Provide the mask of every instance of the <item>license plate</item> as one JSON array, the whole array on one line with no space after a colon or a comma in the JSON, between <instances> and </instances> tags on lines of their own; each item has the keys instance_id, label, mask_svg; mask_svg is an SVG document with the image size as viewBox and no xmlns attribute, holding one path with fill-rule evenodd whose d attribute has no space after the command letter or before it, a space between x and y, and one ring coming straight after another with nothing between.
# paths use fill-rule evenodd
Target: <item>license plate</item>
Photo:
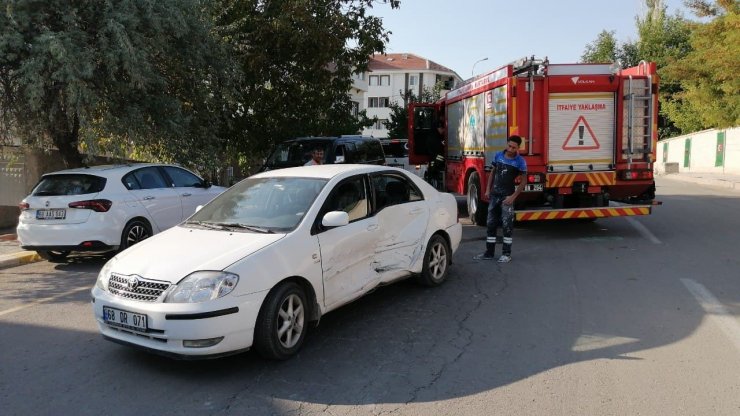
<instances>
[{"instance_id":1,"label":"license plate","mask_svg":"<svg viewBox=\"0 0 740 416\"><path fill-rule=\"evenodd\" d=\"M113 326L117 326L136 330L144 332L147 330L147 316L145 315L103 306L103 318L106 323Z\"/></svg>"},{"instance_id":2,"label":"license plate","mask_svg":"<svg viewBox=\"0 0 740 416\"><path fill-rule=\"evenodd\" d=\"M543 191L543 184L529 184L525 186L525 191L531 191L535 192L539 191L539 192Z\"/></svg>"},{"instance_id":3,"label":"license plate","mask_svg":"<svg viewBox=\"0 0 740 416\"><path fill-rule=\"evenodd\" d=\"M40 220L53 219L64 219L66 216L66 209L40 209L36 211L36 218Z\"/></svg>"}]
</instances>

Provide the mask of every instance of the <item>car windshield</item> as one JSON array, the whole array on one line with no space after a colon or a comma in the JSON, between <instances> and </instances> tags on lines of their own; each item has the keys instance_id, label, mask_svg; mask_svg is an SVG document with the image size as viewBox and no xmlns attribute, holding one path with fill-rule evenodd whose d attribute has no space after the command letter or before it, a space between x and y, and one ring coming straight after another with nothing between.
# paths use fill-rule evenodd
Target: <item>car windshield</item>
<instances>
[{"instance_id":1,"label":"car windshield","mask_svg":"<svg viewBox=\"0 0 740 416\"><path fill-rule=\"evenodd\" d=\"M327 183L327 179L288 177L273 177L269 178L248 178L235 185L190 217L184 226L223 229L248 232L287 232L293 230L303 218L318 194Z\"/></svg>"},{"instance_id":2,"label":"car windshield","mask_svg":"<svg viewBox=\"0 0 740 416\"><path fill-rule=\"evenodd\" d=\"M106 183L106 179L98 176L81 174L61 174L57 175L45 175L32 191L32 196L51 196L78 195L96 193L102 191Z\"/></svg>"},{"instance_id":3,"label":"car windshield","mask_svg":"<svg viewBox=\"0 0 740 416\"><path fill-rule=\"evenodd\" d=\"M329 153L331 142L323 140L317 141L292 141L279 144L266 160L265 165L271 167L291 167L302 166L311 159L313 150L318 148L324 151L324 157L322 164L326 162L326 157Z\"/></svg>"}]
</instances>

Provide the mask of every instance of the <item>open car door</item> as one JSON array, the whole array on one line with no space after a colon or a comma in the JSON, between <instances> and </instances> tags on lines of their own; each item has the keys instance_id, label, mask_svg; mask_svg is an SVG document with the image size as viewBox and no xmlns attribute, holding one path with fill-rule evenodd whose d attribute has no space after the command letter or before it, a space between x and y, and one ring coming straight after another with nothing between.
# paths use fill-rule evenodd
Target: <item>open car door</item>
<instances>
[{"instance_id":1,"label":"open car door","mask_svg":"<svg viewBox=\"0 0 740 416\"><path fill-rule=\"evenodd\" d=\"M414 165L426 164L430 161L434 148L435 143L439 143L442 139L437 131L437 110L435 104L427 103L410 103L408 109L408 135L409 157L409 164Z\"/></svg>"}]
</instances>

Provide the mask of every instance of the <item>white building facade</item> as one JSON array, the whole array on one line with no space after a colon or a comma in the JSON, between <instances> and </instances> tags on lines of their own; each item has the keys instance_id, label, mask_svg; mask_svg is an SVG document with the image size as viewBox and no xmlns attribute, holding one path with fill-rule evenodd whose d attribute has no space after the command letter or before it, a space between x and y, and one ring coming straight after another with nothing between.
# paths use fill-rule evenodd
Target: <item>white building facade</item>
<instances>
[{"instance_id":1,"label":"white building facade","mask_svg":"<svg viewBox=\"0 0 740 416\"><path fill-rule=\"evenodd\" d=\"M452 70L425 58L410 53L400 53L398 54L377 54L372 56L369 65L369 72L364 75L367 87L363 97L359 104L359 110L366 109L368 118L377 117L378 121L371 128L363 130L362 134L380 138L388 138L388 131L384 124L389 119L391 111L389 107L391 103L403 104L404 91L410 91L417 96L421 96L423 89L431 89L439 82L443 82L447 89L442 89L442 94L455 85L461 82L461 78Z\"/></svg>"}]
</instances>

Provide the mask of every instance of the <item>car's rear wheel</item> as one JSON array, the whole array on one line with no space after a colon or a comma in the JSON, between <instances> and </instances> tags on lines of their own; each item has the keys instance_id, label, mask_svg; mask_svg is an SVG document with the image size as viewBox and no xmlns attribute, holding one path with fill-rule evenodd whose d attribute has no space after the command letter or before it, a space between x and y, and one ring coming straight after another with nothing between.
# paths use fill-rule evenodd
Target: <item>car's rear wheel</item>
<instances>
[{"instance_id":1,"label":"car's rear wheel","mask_svg":"<svg viewBox=\"0 0 740 416\"><path fill-rule=\"evenodd\" d=\"M119 250L122 251L131 246L151 236L152 234L151 228L147 222L139 219L135 219L128 222L124 228L122 235L121 242Z\"/></svg>"},{"instance_id":2,"label":"car's rear wheel","mask_svg":"<svg viewBox=\"0 0 740 416\"><path fill-rule=\"evenodd\" d=\"M254 347L260 355L266 358L278 360L284 360L296 354L304 342L308 327L306 319L308 315L306 295L302 287L294 282L285 282L272 290L264 302L258 316L255 329Z\"/></svg>"},{"instance_id":3,"label":"car's rear wheel","mask_svg":"<svg viewBox=\"0 0 740 416\"><path fill-rule=\"evenodd\" d=\"M437 234L432 237L429 242L425 253L422 273L417 277L418 282L423 285L431 287L441 285L445 280L448 273L448 267L450 263L450 250L446 240L441 236Z\"/></svg>"},{"instance_id":4,"label":"car's rear wheel","mask_svg":"<svg viewBox=\"0 0 740 416\"><path fill-rule=\"evenodd\" d=\"M58 263L65 262L67 258L71 251L58 251L52 250L50 251L37 251L39 256L48 261Z\"/></svg>"}]
</instances>

